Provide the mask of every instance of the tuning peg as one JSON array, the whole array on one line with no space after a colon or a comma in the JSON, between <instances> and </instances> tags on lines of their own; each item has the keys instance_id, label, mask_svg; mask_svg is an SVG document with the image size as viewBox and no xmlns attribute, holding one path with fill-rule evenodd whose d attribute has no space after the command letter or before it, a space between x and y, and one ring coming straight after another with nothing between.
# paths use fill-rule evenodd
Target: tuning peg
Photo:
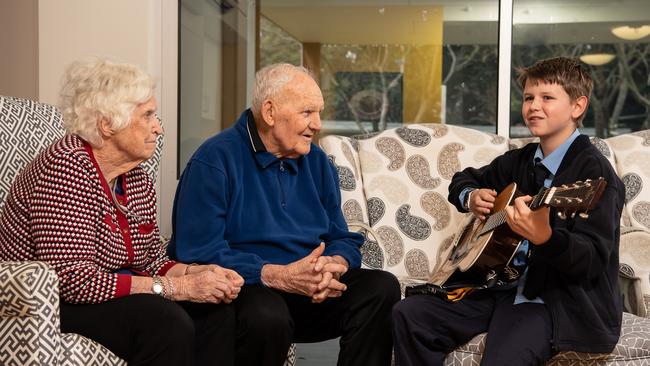
<instances>
[{"instance_id":1,"label":"tuning peg","mask_svg":"<svg viewBox=\"0 0 650 366\"><path fill-rule=\"evenodd\" d=\"M557 213L557 216L561 219L563 220L566 219L566 214L562 211L561 211Z\"/></svg>"},{"instance_id":2,"label":"tuning peg","mask_svg":"<svg viewBox=\"0 0 650 366\"><path fill-rule=\"evenodd\" d=\"M561 188L567 188L569 187L565 184L561 185Z\"/></svg>"},{"instance_id":3,"label":"tuning peg","mask_svg":"<svg viewBox=\"0 0 650 366\"><path fill-rule=\"evenodd\" d=\"M579 184L578 185L583 183L584 182L579 180L575 182L575 184Z\"/></svg>"},{"instance_id":4,"label":"tuning peg","mask_svg":"<svg viewBox=\"0 0 650 366\"><path fill-rule=\"evenodd\" d=\"M585 219L587 219L589 216L589 214L585 212L582 212L579 214L580 218Z\"/></svg>"}]
</instances>

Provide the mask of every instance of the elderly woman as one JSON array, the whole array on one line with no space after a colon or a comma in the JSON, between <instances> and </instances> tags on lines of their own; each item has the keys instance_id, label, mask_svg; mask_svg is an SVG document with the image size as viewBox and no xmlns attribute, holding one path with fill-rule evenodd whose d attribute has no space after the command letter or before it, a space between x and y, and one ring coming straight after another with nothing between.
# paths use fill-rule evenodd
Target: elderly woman
<instances>
[{"instance_id":1,"label":"elderly woman","mask_svg":"<svg viewBox=\"0 0 650 366\"><path fill-rule=\"evenodd\" d=\"M157 138L163 132L156 114L155 84L152 78L136 67L102 60L74 63L67 69L61 94L61 103L67 134L40 154L23 170L14 183L0 216L0 259L16 261L37 260L49 263L58 275L61 299L61 328L63 332L79 333L99 342L132 365L187 365L193 362L200 365L233 363L234 311L229 303L236 298L244 281L236 272L213 265L188 265L169 260L161 244L156 219L156 196L151 177L138 165L153 156Z\"/></svg>"}]
</instances>

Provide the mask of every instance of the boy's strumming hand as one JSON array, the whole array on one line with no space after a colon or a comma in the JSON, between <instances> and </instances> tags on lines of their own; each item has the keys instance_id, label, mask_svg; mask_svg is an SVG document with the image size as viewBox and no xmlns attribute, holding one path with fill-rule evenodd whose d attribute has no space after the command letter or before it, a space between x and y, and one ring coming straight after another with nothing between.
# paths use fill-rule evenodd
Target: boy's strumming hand
<instances>
[{"instance_id":1,"label":"boy's strumming hand","mask_svg":"<svg viewBox=\"0 0 650 366\"><path fill-rule=\"evenodd\" d=\"M550 207L544 207L533 211L527 206L532 200L532 196L523 196L515 199L514 205L506 207L506 221L510 228L516 233L522 236L533 244L538 245L545 243L550 239L552 232L550 225L549 217Z\"/></svg>"},{"instance_id":2,"label":"boy's strumming hand","mask_svg":"<svg viewBox=\"0 0 650 366\"><path fill-rule=\"evenodd\" d=\"M472 213L481 220L485 220L486 215L490 214L494 206L494 203L497 196L497 192L491 189L480 188L482 189L477 189L469 193L470 194L469 201L469 208Z\"/></svg>"}]
</instances>

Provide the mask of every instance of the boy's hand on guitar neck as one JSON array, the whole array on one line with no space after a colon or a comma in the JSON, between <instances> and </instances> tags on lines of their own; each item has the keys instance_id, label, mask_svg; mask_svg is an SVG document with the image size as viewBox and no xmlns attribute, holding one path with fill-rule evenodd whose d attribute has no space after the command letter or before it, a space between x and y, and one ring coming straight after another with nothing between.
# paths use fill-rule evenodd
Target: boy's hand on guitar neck
<instances>
[{"instance_id":1,"label":"boy's hand on guitar neck","mask_svg":"<svg viewBox=\"0 0 650 366\"><path fill-rule=\"evenodd\" d=\"M524 196L515 198L514 205L506 207L506 221L510 228L516 233L527 239L531 243L538 245L546 243L550 238L552 234L552 230L550 226L549 217L550 208L545 206L535 210L531 210L528 205L533 199L531 196Z\"/></svg>"},{"instance_id":2,"label":"boy's hand on guitar neck","mask_svg":"<svg viewBox=\"0 0 650 366\"><path fill-rule=\"evenodd\" d=\"M486 215L490 214L494 206L494 203L497 196L497 192L491 189L481 188L482 189L477 189L469 193L470 194L469 201L469 210L478 218L484 222Z\"/></svg>"}]
</instances>

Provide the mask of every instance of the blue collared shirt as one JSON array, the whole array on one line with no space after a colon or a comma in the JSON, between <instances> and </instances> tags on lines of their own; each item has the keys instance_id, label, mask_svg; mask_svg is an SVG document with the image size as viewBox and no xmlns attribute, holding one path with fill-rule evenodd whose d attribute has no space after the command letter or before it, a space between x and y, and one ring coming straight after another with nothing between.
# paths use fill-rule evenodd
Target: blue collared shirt
<instances>
[{"instance_id":1,"label":"blue collared shirt","mask_svg":"<svg viewBox=\"0 0 650 366\"><path fill-rule=\"evenodd\" d=\"M320 148L312 144L310 153L295 159L280 159L267 151L257 131L250 111L245 111L235 125L204 142L194 154L179 180L172 218L174 232L168 248L169 255L185 263L211 263L235 270L244 278L246 284L261 283L261 268L268 263L286 265L308 255L322 242L326 244L324 256L340 255L347 260L350 268L359 268L361 261L360 247L364 242L363 235L349 231L341 209L341 198L337 169Z\"/></svg>"}]
</instances>

